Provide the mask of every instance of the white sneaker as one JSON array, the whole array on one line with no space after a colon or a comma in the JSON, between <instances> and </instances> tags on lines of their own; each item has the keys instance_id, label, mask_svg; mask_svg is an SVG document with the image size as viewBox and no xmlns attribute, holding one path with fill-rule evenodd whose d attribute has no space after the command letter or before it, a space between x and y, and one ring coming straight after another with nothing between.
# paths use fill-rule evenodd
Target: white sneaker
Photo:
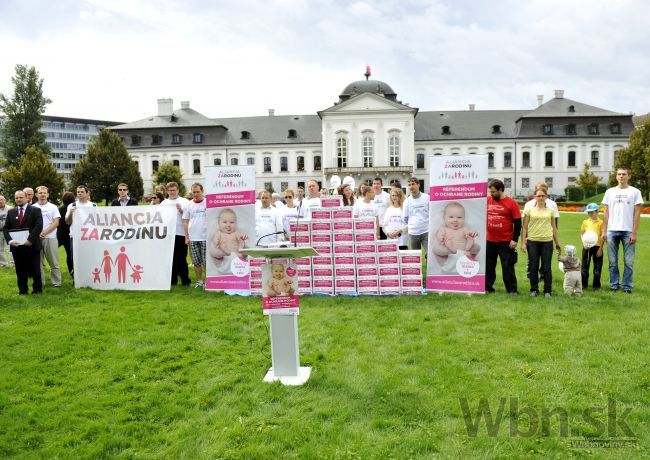
<instances>
[{"instance_id":1,"label":"white sneaker","mask_svg":"<svg viewBox=\"0 0 650 460\"><path fill-rule=\"evenodd\" d=\"M202 281L197 281L194 287L197 288L204 288L205 286L204 282Z\"/></svg>"}]
</instances>

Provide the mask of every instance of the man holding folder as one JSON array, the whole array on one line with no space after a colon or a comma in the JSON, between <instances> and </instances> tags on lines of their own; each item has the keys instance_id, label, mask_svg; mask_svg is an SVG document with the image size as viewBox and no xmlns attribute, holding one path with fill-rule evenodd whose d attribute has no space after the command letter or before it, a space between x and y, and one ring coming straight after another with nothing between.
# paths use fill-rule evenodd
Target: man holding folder
<instances>
[{"instance_id":1,"label":"man holding folder","mask_svg":"<svg viewBox=\"0 0 650 460\"><path fill-rule=\"evenodd\" d=\"M42 283L40 265L40 256L41 246L40 235L43 224L41 210L27 203L25 194L22 190L15 191L15 207L8 212L4 230L4 236L14 257L19 295L28 295L28 278L33 277L32 295L39 295L42 290Z\"/></svg>"}]
</instances>

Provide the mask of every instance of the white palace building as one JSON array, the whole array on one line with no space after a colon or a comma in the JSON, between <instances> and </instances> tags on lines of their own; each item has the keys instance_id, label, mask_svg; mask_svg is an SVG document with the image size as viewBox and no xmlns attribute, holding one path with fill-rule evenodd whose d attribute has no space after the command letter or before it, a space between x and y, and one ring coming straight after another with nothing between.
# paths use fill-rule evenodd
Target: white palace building
<instances>
[{"instance_id":1,"label":"white palace building","mask_svg":"<svg viewBox=\"0 0 650 460\"><path fill-rule=\"evenodd\" d=\"M428 185L429 158L434 155L481 154L489 156L489 177L502 179L510 196L524 196L530 194L535 183L542 180L548 183L552 195L564 195L565 186L574 184L585 163L606 183L615 161L616 150L628 145L628 137L634 127L631 115L612 112L565 98L562 90L556 90L553 98L545 102L537 95L537 108L518 110L475 110L473 104L465 111L422 111L401 102L392 88L382 81L367 79L353 82L346 86L333 106L308 115L275 115L271 109L267 116L212 119L192 109L189 102L181 102L180 108L174 109L173 99L158 99L158 114L141 120L111 127L123 140L143 176L146 191L151 191L153 174L162 162L171 161L182 169L186 186L205 180L204 169L206 165L255 165L258 189L266 188L280 191L288 187L295 188L313 178L326 186L333 175L354 177L357 185L381 176L385 186L397 180L405 187L407 177L415 176Z\"/></svg>"}]
</instances>

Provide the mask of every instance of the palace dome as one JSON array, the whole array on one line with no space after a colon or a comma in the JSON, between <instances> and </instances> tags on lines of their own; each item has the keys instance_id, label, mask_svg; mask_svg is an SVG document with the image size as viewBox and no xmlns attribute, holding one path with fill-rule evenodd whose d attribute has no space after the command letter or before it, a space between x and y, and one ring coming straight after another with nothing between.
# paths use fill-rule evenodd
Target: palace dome
<instances>
[{"instance_id":1,"label":"palace dome","mask_svg":"<svg viewBox=\"0 0 650 460\"><path fill-rule=\"evenodd\" d=\"M391 87L387 83L377 80L360 80L351 83L345 87L343 91L339 96L339 102L345 101L357 95L368 92L380 95L392 101L396 101L397 95Z\"/></svg>"}]
</instances>

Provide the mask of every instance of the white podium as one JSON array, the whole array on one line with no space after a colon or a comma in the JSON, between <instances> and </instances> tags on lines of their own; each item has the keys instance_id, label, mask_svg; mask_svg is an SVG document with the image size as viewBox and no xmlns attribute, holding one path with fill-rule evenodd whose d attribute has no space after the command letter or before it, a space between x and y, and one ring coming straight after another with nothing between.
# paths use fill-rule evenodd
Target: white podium
<instances>
[{"instance_id":1,"label":"white podium","mask_svg":"<svg viewBox=\"0 0 650 460\"><path fill-rule=\"evenodd\" d=\"M298 386L303 384L310 378L311 367L300 367L297 314L270 314L270 333L272 357L272 366L264 377L264 382L280 381L284 385ZM275 248L261 248L241 249L242 254L254 257L264 257L268 259L281 258L291 259L296 258L318 256L317 252L312 247L277 247Z\"/></svg>"}]
</instances>

